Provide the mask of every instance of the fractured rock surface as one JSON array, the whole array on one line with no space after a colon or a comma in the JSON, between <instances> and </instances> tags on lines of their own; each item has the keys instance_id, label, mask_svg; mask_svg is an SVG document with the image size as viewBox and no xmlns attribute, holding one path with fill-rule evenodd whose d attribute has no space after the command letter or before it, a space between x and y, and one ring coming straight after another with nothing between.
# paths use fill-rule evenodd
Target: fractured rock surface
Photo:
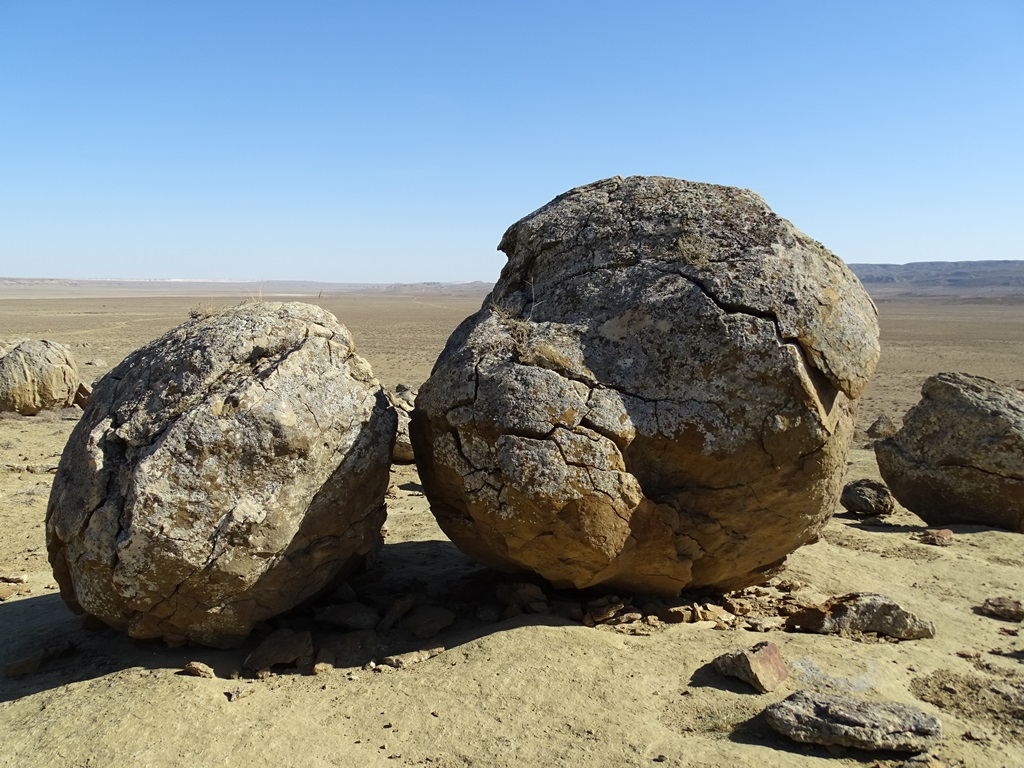
<instances>
[{"instance_id":1,"label":"fractured rock surface","mask_svg":"<svg viewBox=\"0 0 1024 768\"><path fill-rule=\"evenodd\" d=\"M26 415L34 415L45 409L57 409L69 407L74 403L80 382L78 367L70 350L62 344L45 340L28 340L15 346L0 357L0 411L11 411Z\"/></svg>"},{"instance_id":2,"label":"fractured rock surface","mask_svg":"<svg viewBox=\"0 0 1024 768\"><path fill-rule=\"evenodd\" d=\"M838 501L858 398L873 372L879 355L875 307L852 272L837 257L771 211L760 197L750 191L657 177L612 178L570 191L509 228L500 245L509 260L484 306L456 329L417 399L410 433L425 491L442 530L466 553L498 569L534 571L559 587L609 586L672 595L687 586L739 587L759 581L792 550L816 537Z\"/></svg>"},{"instance_id":3,"label":"fractured rock surface","mask_svg":"<svg viewBox=\"0 0 1024 768\"><path fill-rule=\"evenodd\" d=\"M242 641L257 621L286 611L333 584L380 543L396 418L366 362L356 355L350 334L330 313L306 304L249 303L187 322L129 356L98 383L62 455L48 504L46 530L50 561L66 603L136 637L224 646Z\"/></svg>"},{"instance_id":4,"label":"fractured rock surface","mask_svg":"<svg viewBox=\"0 0 1024 768\"><path fill-rule=\"evenodd\" d=\"M806 691L800 691L765 709L766 722L776 731L798 742L844 746L867 750L889 750L914 753L927 750L939 742L942 735L941 724L935 717L916 707L896 702L868 702L851 697Z\"/></svg>"},{"instance_id":5,"label":"fractured rock surface","mask_svg":"<svg viewBox=\"0 0 1024 768\"><path fill-rule=\"evenodd\" d=\"M960 373L939 373L924 381L921 401L905 415L902 429L892 437L875 443L875 451L881 475L898 501L930 525L957 523L988 524L1024 533L1024 392L1011 386L1003 386L986 378Z\"/></svg>"}]
</instances>

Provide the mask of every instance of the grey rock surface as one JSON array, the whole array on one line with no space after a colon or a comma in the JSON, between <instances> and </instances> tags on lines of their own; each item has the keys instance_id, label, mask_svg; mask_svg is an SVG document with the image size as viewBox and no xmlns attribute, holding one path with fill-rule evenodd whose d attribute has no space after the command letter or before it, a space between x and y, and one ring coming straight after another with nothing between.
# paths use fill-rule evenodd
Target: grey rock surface
<instances>
[{"instance_id":1,"label":"grey rock surface","mask_svg":"<svg viewBox=\"0 0 1024 768\"><path fill-rule=\"evenodd\" d=\"M765 709L765 717L769 725L777 732L798 742L825 745L838 745L867 750L888 750L914 753L926 751L941 741L942 733L940 721L917 707L896 702L868 702L853 697L800 691Z\"/></svg>"},{"instance_id":2,"label":"grey rock surface","mask_svg":"<svg viewBox=\"0 0 1024 768\"><path fill-rule=\"evenodd\" d=\"M924 381L921 401L905 415L902 429L892 438L875 443L875 451L881 475L898 501L931 525L958 523L986 524L1024 533L1024 392L1014 387L1002 386L991 380L963 373L939 373Z\"/></svg>"},{"instance_id":3,"label":"grey rock surface","mask_svg":"<svg viewBox=\"0 0 1024 768\"><path fill-rule=\"evenodd\" d=\"M843 489L840 500L841 505L850 513L862 516L886 516L893 513L895 506L895 501L890 491L884 484L874 480L865 478L850 482Z\"/></svg>"},{"instance_id":4,"label":"grey rock surface","mask_svg":"<svg viewBox=\"0 0 1024 768\"><path fill-rule=\"evenodd\" d=\"M386 390L387 398L395 410L397 418L397 434L393 454L393 460L397 463L412 463L415 459L414 452L409 433L409 427L412 411L414 410L415 400L418 390L406 384L398 384L394 390Z\"/></svg>"},{"instance_id":5,"label":"grey rock surface","mask_svg":"<svg viewBox=\"0 0 1024 768\"><path fill-rule=\"evenodd\" d=\"M868 436L873 439L881 439L891 437L899 431L899 427L888 415L882 414L870 425L866 431Z\"/></svg>"},{"instance_id":6,"label":"grey rock surface","mask_svg":"<svg viewBox=\"0 0 1024 768\"><path fill-rule=\"evenodd\" d=\"M45 340L29 340L20 343L7 351L0 359L0 411L16 412L25 415L34 415L45 409L59 409L69 407L74 403L80 380L77 364L70 350L62 344Z\"/></svg>"},{"instance_id":7,"label":"grey rock surface","mask_svg":"<svg viewBox=\"0 0 1024 768\"><path fill-rule=\"evenodd\" d=\"M751 191L656 177L612 178L570 191L509 228L500 245L509 260L484 306L456 329L417 399L410 432L426 494L442 529L464 552L500 570L536 572L560 588L600 585L672 595L688 585L736 588L760 581L796 547L814 539L838 502L858 397L872 374L879 355L875 306L843 261L775 214Z\"/></svg>"},{"instance_id":8,"label":"grey rock surface","mask_svg":"<svg viewBox=\"0 0 1024 768\"><path fill-rule=\"evenodd\" d=\"M256 622L287 610L334 585L380 543L396 418L366 362L356 355L350 335L328 312L305 304L248 303L184 323L131 355L99 381L62 455L49 500L45 527L50 560L63 597L73 609L88 613L134 637L225 646L241 642Z\"/></svg>"},{"instance_id":9,"label":"grey rock surface","mask_svg":"<svg viewBox=\"0 0 1024 768\"><path fill-rule=\"evenodd\" d=\"M786 624L792 629L821 634L875 633L902 640L909 640L935 637L935 628L932 622L925 620L906 610L892 599L882 595L864 592L857 592L833 598L822 605L809 607L791 616Z\"/></svg>"}]
</instances>

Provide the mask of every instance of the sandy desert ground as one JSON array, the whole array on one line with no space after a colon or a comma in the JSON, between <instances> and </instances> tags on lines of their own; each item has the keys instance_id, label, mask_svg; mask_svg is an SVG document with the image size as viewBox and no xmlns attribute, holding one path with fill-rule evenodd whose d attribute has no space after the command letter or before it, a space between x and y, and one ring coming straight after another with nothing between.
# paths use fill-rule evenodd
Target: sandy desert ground
<instances>
[{"instance_id":1,"label":"sandy desert ground","mask_svg":"<svg viewBox=\"0 0 1024 768\"><path fill-rule=\"evenodd\" d=\"M937 547L917 541L924 523L902 508L886 525L867 525L838 513L817 543L799 549L773 583L808 601L859 590L884 593L937 626L935 638L908 642L715 628L712 622L673 624L646 622L590 628L552 613L486 620L497 579L464 558L435 526L412 466L395 466L389 498L388 535L378 563L352 582L359 597L380 602L405 593L458 610L460 619L441 635L420 642L400 628L381 635L366 659L427 646L444 651L407 669L340 667L324 675L289 669L263 680L231 679L258 637L241 649L169 648L83 627L55 592L45 553L43 520L53 471L79 411L0 417L0 576L27 575L28 584L0 585L13 594L0 603L0 667L67 640L70 652L48 661L35 674L0 678L0 766L560 766L900 766L908 757L797 745L773 734L760 715L766 706L803 687L916 704L942 720L943 743L909 765L1024 766L1024 645L1017 625L978 614L976 609L988 596L1024 597L1024 541L1019 534L957 525L953 546ZM898 418L917 400L922 379L937 371L960 370L1020 384L1024 378L1024 300L905 300L879 302L884 350L878 374L862 401L860 423L864 428L882 412ZM23 297L13 288L0 295L0 338L48 338L70 346L87 381L99 377L133 349L187 318L190 308L235 303L240 296L91 295L76 288L54 298ZM479 306L482 295L322 295L318 301L348 326L383 384L421 383L454 326ZM779 644L792 675L780 689L765 695L716 674L708 664L719 654L767 639ZM879 475L862 433L850 455L848 480ZM215 679L185 676L181 668L194 659L214 668Z\"/></svg>"}]
</instances>

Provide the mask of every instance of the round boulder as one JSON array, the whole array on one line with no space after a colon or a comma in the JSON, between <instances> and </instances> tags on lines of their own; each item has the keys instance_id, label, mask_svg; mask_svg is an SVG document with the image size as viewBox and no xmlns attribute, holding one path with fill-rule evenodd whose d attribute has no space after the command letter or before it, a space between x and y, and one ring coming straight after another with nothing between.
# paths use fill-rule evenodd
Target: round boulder
<instances>
[{"instance_id":1,"label":"round boulder","mask_svg":"<svg viewBox=\"0 0 1024 768\"><path fill-rule=\"evenodd\" d=\"M62 344L45 340L30 340L19 343L0 358L0 411L11 411L26 415L34 415L45 409L59 409L69 407L73 404L80 383L77 365L70 350Z\"/></svg>"},{"instance_id":2,"label":"round boulder","mask_svg":"<svg viewBox=\"0 0 1024 768\"><path fill-rule=\"evenodd\" d=\"M921 401L906 413L901 430L892 437L874 444L880 473L897 500L932 526L959 523L986 524L1024 533L1024 392L1014 387L1002 386L989 379L962 373L939 373L924 381Z\"/></svg>"},{"instance_id":3,"label":"round boulder","mask_svg":"<svg viewBox=\"0 0 1024 768\"><path fill-rule=\"evenodd\" d=\"M560 587L601 586L672 595L685 587L735 588L761 580L795 548L814 539L838 503L858 397L872 374L879 355L876 309L860 283L840 259L772 212L760 197L750 191L659 177L612 178L572 190L510 227L500 245L509 260L484 306L456 329L417 398L410 433L426 494L441 528L464 552L498 569L533 571Z\"/></svg>"},{"instance_id":4,"label":"round boulder","mask_svg":"<svg viewBox=\"0 0 1024 768\"><path fill-rule=\"evenodd\" d=\"M55 476L45 521L49 558L66 603L134 636L229 647L244 639L256 622L287 610L327 588L355 567L380 543L396 418L367 363L355 353L350 334L330 313L308 304L248 303L184 323L131 355L98 382L80 421L70 437Z\"/></svg>"},{"instance_id":5,"label":"round boulder","mask_svg":"<svg viewBox=\"0 0 1024 768\"><path fill-rule=\"evenodd\" d=\"M840 499L840 503L848 512L863 517L874 516L881 517L891 515L895 507L895 502L891 493L884 483L869 479L861 479L850 482L843 488Z\"/></svg>"}]
</instances>

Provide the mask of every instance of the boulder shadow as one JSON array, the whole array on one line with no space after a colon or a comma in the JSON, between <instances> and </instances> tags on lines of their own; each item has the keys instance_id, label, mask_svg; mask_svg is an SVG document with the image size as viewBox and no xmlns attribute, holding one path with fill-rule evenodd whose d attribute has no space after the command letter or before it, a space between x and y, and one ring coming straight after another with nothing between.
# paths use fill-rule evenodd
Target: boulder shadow
<instances>
[{"instance_id":1,"label":"boulder shadow","mask_svg":"<svg viewBox=\"0 0 1024 768\"><path fill-rule=\"evenodd\" d=\"M308 631L313 639L314 655L294 664L272 667L273 675L311 675L320 649L328 649L336 670L357 669L389 657L415 653L412 663L424 660L438 648L449 650L482 637L526 626L580 626L579 622L552 613L512 611L495 597L499 584L528 581L524 576L511 576L483 567L466 557L448 540L424 540L386 544L364 571L354 575L336 589L260 624L243 644L226 650L196 645L169 647L158 640L135 640L122 633L71 613L57 593L23 598L0 603L0 702L10 701L70 684L137 669L143 674L164 669L185 676L184 667L193 660L209 666L225 686L225 692L256 677L256 671L244 669L244 661L259 644L277 630ZM400 616L391 627L361 630L327 625L316 613L328 605L356 601L377 609L383 618L397 602L409 603L409 615ZM436 630L406 623L414 610L424 606L452 620Z\"/></svg>"}]
</instances>

